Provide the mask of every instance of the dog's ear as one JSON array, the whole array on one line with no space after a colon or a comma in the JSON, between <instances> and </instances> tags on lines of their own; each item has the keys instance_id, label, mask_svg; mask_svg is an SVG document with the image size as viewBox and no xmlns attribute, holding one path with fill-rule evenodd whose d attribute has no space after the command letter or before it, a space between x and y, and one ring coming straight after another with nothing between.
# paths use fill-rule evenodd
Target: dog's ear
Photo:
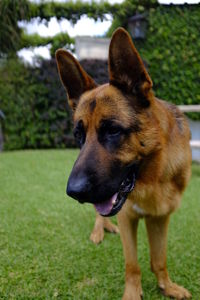
<instances>
[{"instance_id":1,"label":"dog's ear","mask_svg":"<svg viewBox=\"0 0 200 300\"><path fill-rule=\"evenodd\" d=\"M58 49L56 52L56 58L59 74L62 82L67 92L69 104L73 111L75 110L79 100L81 94L88 90L90 90L96 87L96 83L93 80L83 69L77 60L67 51L62 49Z\"/></svg>"},{"instance_id":2,"label":"dog's ear","mask_svg":"<svg viewBox=\"0 0 200 300\"><path fill-rule=\"evenodd\" d=\"M143 105L148 106L149 102L150 95L152 94L151 89L153 85L151 79L146 70L142 60L134 45L130 36L127 31L122 28L118 28L114 33L111 40L109 51L109 72L110 84L114 85L121 89L125 90L127 93L131 93L136 94Z\"/></svg>"}]
</instances>

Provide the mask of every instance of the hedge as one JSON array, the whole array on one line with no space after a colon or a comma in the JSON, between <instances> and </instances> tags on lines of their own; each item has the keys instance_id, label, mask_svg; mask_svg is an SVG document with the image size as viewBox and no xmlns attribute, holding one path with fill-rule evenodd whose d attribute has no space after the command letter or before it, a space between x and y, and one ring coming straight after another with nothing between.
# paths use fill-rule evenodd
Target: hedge
<instances>
[{"instance_id":1,"label":"hedge","mask_svg":"<svg viewBox=\"0 0 200 300\"><path fill-rule=\"evenodd\" d=\"M149 67L149 71L154 83L154 87L157 96L177 104L200 104L200 32L199 28L200 14L200 5L186 5L182 6L161 6L154 10L155 9L150 10L149 15L149 28L146 39L143 41L136 42L136 46L145 60L146 60ZM192 117L200 119L200 114L192 114Z\"/></svg>"},{"instance_id":2,"label":"hedge","mask_svg":"<svg viewBox=\"0 0 200 300\"><path fill-rule=\"evenodd\" d=\"M6 117L2 124L4 135L6 150L36 148L65 147L65 145L74 146L74 142L70 134L71 130L70 113L66 108L66 94L62 86L58 77L55 60L41 62L41 67L26 67L18 61L14 60L9 60L0 70L0 106Z\"/></svg>"}]
</instances>

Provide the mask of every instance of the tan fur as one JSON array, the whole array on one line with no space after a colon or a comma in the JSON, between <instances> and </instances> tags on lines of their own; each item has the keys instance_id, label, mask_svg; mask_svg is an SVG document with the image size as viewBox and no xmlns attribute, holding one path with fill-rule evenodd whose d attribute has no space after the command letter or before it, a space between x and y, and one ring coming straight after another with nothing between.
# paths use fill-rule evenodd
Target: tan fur
<instances>
[{"instance_id":1,"label":"tan fur","mask_svg":"<svg viewBox=\"0 0 200 300\"><path fill-rule=\"evenodd\" d=\"M108 218L104 217L103 217L97 213L96 214L96 218L94 227L90 236L90 239L93 243L98 244L104 239L104 230L111 233L119 233L119 230L117 226L112 223L111 222Z\"/></svg>"},{"instance_id":2,"label":"tan fur","mask_svg":"<svg viewBox=\"0 0 200 300\"><path fill-rule=\"evenodd\" d=\"M187 290L171 281L167 271L166 261L167 231L171 213L179 207L182 194L190 178L191 151L189 144L190 134L187 122L181 112L176 107L156 98L152 90L152 82L130 37L124 29L120 28L113 35L110 46L109 55L109 65L110 83L102 86L97 87L88 75L82 70L77 61L74 64L74 58L62 50L58 50L56 54L59 72L64 85L68 91L68 95L73 94L73 88L69 83L70 79L64 74L69 65L71 71L74 67L77 78L74 82L81 82L76 98L69 100L76 103L76 108L74 114L74 122L82 120L87 132L84 150L80 155L78 162L79 166L85 164L87 159L92 156L99 157L96 161L96 168L99 178L103 178L114 159L115 160L128 164L134 161L140 162L135 188L129 195L124 205L118 214L118 221L125 259L125 265L126 273L123 300L134 300L141 299L142 291L140 270L137 259L137 226L140 218L145 218L150 247L151 261L151 267L156 276L159 286L162 290L164 295L178 299L188 299L192 296ZM110 153L99 143L97 131L103 118L113 118L128 128L133 128L132 133L121 139L121 145L114 153ZM98 215L95 228L103 228L103 220Z\"/></svg>"}]
</instances>

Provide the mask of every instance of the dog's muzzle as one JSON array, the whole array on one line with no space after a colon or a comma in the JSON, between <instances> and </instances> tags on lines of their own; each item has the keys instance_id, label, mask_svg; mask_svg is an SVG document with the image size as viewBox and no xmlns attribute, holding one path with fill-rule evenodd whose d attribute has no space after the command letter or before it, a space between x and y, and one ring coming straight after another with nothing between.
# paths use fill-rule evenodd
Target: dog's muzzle
<instances>
[{"instance_id":1,"label":"dog's muzzle","mask_svg":"<svg viewBox=\"0 0 200 300\"><path fill-rule=\"evenodd\" d=\"M122 182L119 188L119 191L114 194L110 199L103 202L95 203L94 205L99 214L105 217L110 217L116 215L121 209L125 202L127 198L129 193L134 189L136 180L136 176L135 172L131 171L130 171L128 175Z\"/></svg>"},{"instance_id":2,"label":"dog's muzzle","mask_svg":"<svg viewBox=\"0 0 200 300\"><path fill-rule=\"evenodd\" d=\"M87 176L83 176L85 175L80 173L82 172L78 172L74 176L73 171L69 178L67 188L67 194L71 197L77 200L81 203L88 202L93 203L98 213L103 216L108 217L113 216L119 212L125 202L127 198L129 193L134 189L136 180L136 173L137 169L135 163L131 167L129 167L125 177L118 186L112 193L107 190L107 197L104 190L103 195L90 181Z\"/></svg>"}]
</instances>

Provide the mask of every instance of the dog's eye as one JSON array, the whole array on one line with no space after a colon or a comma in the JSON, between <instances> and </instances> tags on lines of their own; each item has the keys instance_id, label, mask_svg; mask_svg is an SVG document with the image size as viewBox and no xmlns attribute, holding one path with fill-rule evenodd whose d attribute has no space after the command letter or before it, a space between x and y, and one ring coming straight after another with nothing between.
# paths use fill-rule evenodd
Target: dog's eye
<instances>
[{"instance_id":1,"label":"dog's eye","mask_svg":"<svg viewBox=\"0 0 200 300\"><path fill-rule=\"evenodd\" d=\"M101 128L99 134L100 132L100 136L105 140L106 139L111 140L120 138L121 135L123 130L119 125L117 125L106 122L106 123L103 124Z\"/></svg>"},{"instance_id":2,"label":"dog's eye","mask_svg":"<svg viewBox=\"0 0 200 300\"><path fill-rule=\"evenodd\" d=\"M107 136L114 137L120 136L122 132L122 129L120 127L116 126L112 126L110 127L105 130L105 133Z\"/></svg>"},{"instance_id":3,"label":"dog's eye","mask_svg":"<svg viewBox=\"0 0 200 300\"><path fill-rule=\"evenodd\" d=\"M85 139L85 135L83 131L81 130L76 130L78 129L74 130L74 134L75 140L79 147L82 147L83 143L84 145Z\"/></svg>"},{"instance_id":4,"label":"dog's eye","mask_svg":"<svg viewBox=\"0 0 200 300\"><path fill-rule=\"evenodd\" d=\"M122 141L125 130L119 123L112 120L102 120L101 125L98 131L98 141L106 148L110 151L114 151L115 150L120 146L120 142Z\"/></svg>"},{"instance_id":5,"label":"dog's eye","mask_svg":"<svg viewBox=\"0 0 200 300\"><path fill-rule=\"evenodd\" d=\"M79 122L77 126L75 128L73 132L75 139L76 142L79 147L81 148L85 141L85 133L84 129L83 124L82 122Z\"/></svg>"}]
</instances>

